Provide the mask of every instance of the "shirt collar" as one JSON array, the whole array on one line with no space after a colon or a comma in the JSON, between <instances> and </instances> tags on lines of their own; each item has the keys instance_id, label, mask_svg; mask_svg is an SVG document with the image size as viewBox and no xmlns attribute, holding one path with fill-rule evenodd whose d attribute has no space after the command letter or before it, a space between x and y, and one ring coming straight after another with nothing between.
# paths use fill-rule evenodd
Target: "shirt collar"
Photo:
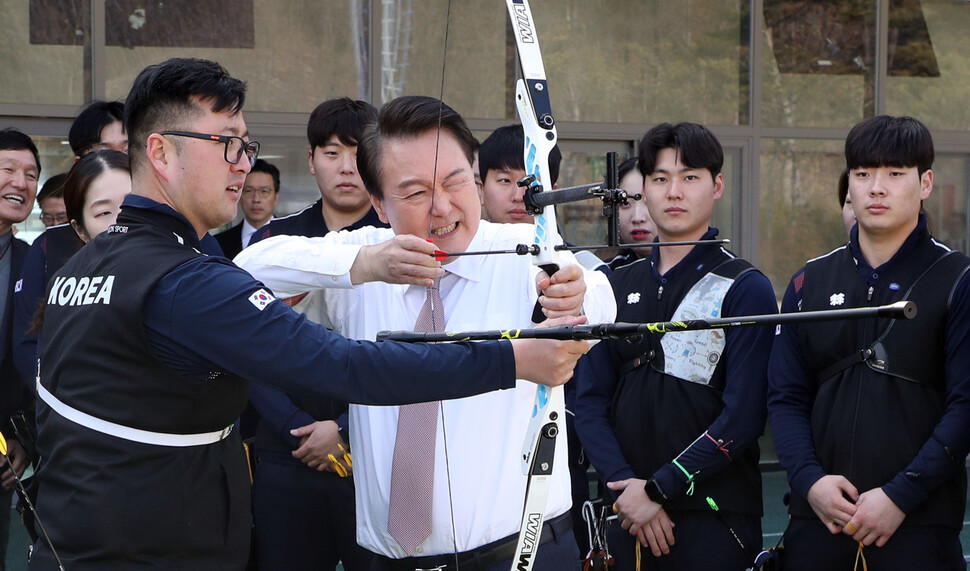
<instances>
[{"instance_id":1,"label":"shirt collar","mask_svg":"<svg viewBox=\"0 0 970 571\"><path fill-rule=\"evenodd\" d=\"M890 260L876 268L870 267L862 254L858 236L858 223L851 229L849 245L851 253L862 276L871 284L873 280L872 276L886 273L890 271L913 252L924 237L928 235L926 214L920 213L917 225Z\"/></svg>"},{"instance_id":2,"label":"shirt collar","mask_svg":"<svg viewBox=\"0 0 970 571\"><path fill-rule=\"evenodd\" d=\"M684 268L688 268L694 266L700 258L708 252L708 248L715 246L720 246L720 243L714 243L713 241L711 245L702 245L694 246L688 254L662 276L659 274L658 270L660 259L660 247L653 247L651 253L651 265L654 276L658 282L663 278L670 279L682 272ZM717 236L719 232L718 228L710 227L701 238L701 240L714 240ZM660 238L655 238L654 241L658 242Z\"/></svg>"},{"instance_id":3,"label":"shirt collar","mask_svg":"<svg viewBox=\"0 0 970 571\"><path fill-rule=\"evenodd\" d=\"M476 282L481 281L483 275L486 270L485 266L487 255L480 255L476 256L471 256L459 257L447 264L442 266L445 270L456 275L461 278ZM489 249L484 236L485 226L489 223L485 220L480 221L476 232L465 251L484 251Z\"/></svg>"},{"instance_id":4,"label":"shirt collar","mask_svg":"<svg viewBox=\"0 0 970 571\"><path fill-rule=\"evenodd\" d=\"M188 243L196 247L199 247L199 239L193 227L185 217L169 205L159 202L144 196L133 194L129 194L124 200L122 204L123 211L127 207L150 211L171 217L182 223L186 232L182 239L188 239Z\"/></svg>"}]
</instances>

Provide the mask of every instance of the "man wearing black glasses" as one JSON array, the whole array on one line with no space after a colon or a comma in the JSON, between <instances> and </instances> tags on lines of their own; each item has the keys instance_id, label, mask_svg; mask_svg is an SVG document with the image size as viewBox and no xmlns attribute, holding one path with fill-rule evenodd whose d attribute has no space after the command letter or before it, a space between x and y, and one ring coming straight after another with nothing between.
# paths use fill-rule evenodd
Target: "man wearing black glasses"
<instances>
[{"instance_id":1,"label":"man wearing black glasses","mask_svg":"<svg viewBox=\"0 0 970 571\"><path fill-rule=\"evenodd\" d=\"M51 541L37 546L31 569L67 568L73 571L149 568L168 569L242 569L247 558L250 530L248 471L238 434L230 429L245 405L250 380L311 398L333 397L369 404L396 404L461 397L515 385L516 376L556 385L566 381L586 344L581 342L524 341L424 346L350 341L298 316L248 274L223 258L199 253L199 237L232 219L247 174L258 154L258 145L250 140L242 112L246 86L213 61L176 58L147 68L138 75L126 102L133 186L116 224L90 242L53 277L48 292L38 382L38 449L40 454L38 511Z\"/></svg>"}]
</instances>

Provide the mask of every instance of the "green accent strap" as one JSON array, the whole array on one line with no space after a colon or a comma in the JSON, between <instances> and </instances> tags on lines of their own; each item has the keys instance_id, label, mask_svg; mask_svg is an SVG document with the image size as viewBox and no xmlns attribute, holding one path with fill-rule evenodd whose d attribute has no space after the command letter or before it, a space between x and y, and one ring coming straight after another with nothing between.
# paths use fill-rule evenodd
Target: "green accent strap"
<instances>
[{"instance_id":1,"label":"green accent strap","mask_svg":"<svg viewBox=\"0 0 970 571\"><path fill-rule=\"evenodd\" d=\"M694 478L696 473L693 474L688 471L681 465L677 459L675 459L671 462L682 471L686 475L689 486L685 495L692 496L694 489Z\"/></svg>"},{"instance_id":2,"label":"green accent strap","mask_svg":"<svg viewBox=\"0 0 970 571\"><path fill-rule=\"evenodd\" d=\"M716 512L719 511L719 508L715 501L711 497L707 497L706 500L708 504L712 509L712 510Z\"/></svg>"}]
</instances>

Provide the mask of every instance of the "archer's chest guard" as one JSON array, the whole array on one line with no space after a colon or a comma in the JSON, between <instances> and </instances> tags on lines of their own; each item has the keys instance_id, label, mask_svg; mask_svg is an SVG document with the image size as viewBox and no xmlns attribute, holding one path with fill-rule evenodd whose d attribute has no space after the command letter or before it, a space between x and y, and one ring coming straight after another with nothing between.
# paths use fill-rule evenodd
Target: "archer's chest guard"
<instances>
[{"instance_id":1,"label":"archer's chest guard","mask_svg":"<svg viewBox=\"0 0 970 571\"><path fill-rule=\"evenodd\" d=\"M862 277L848 248L841 249L828 256L813 261L806 266L801 311L873 306L904 300L915 301L918 315L912 320L873 319L807 323L799 325L799 336L812 373L820 384L847 368L863 362L872 370L941 390L944 386L946 316L952 291L970 262L967 257L957 252L943 249L927 238L921 242L905 262L879 277L877 284L870 287Z\"/></svg>"}]
</instances>

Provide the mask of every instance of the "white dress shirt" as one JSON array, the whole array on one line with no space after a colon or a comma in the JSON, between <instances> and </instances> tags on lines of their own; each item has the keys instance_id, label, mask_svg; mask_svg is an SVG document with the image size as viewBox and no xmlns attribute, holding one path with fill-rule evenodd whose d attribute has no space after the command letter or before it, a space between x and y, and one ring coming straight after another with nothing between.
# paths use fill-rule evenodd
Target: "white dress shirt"
<instances>
[{"instance_id":1,"label":"white dress shirt","mask_svg":"<svg viewBox=\"0 0 970 571\"><path fill-rule=\"evenodd\" d=\"M257 229L249 223L247 219L243 218L242 222L241 233L241 248L246 249L253 234ZM269 223L268 221L265 223Z\"/></svg>"},{"instance_id":2,"label":"white dress shirt","mask_svg":"<svg viewBox=\"0 0 970 571\"><path fill-rule=\"evenodd\" d=\"M537 386L519 379L516 388L442 403L437 433L432 534L411 555L420 556L466 551L519 532L527 478L523 473L520 457L534 401ZM312 291L294 308L349 337L372 340L380 330L412 330L426 296L426 288L373 282L352 287L348 273L361 244L375 244L393 237L392 230L369 228L348 232L333 232L322 238L280 236L261 241L240 254L235 261L282 297ZM447 331L529 327L537 296L535 281L538 270L527 256L490 255L458 258L446 265L441 284ZM350 405L350 436L354 459L358 543L370 550L395 559L407 556L387 531L391 467L399 408ZM494 224L483 221L467 249L471 251L505 249L533 240L533 226L521 224ZM617 311L609 282L601 272L583 271L587 290L583 310L590 323L613 322ZM545 513L547 520L568 511L571 502L565 430L557 439L554 470Z\"/></svg>"}]
</instances>

